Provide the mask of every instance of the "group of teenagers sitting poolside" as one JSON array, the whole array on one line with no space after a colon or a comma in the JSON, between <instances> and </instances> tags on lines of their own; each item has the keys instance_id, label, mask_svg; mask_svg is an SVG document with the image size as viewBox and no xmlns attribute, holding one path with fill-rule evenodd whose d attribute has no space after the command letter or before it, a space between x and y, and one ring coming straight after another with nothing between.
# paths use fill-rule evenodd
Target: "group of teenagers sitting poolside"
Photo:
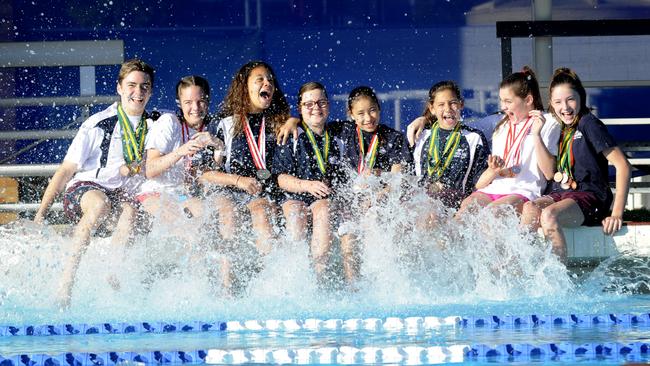
<instances>
[{"instance_id":1,"label":"group of teenagers sitting poolside","mask_svg":"<svg viewBox=\"0 0 650 366\"><path fill-rule=\"evenodd\" d=\"M64 213L76 223L72 253L66 261L58 297L62 307L69 306L77 268L93 231L110 217L116 218L111 242L119 248L133 238L138 212L145 212L156 218L155 224L172 226L179 220L203 220L213 210L220 239L220 274L222 287L229 292L236 281L232 263L237 256L239 234L247 227L253 232L257 253L261 258L273 251L278 235L273 226L274 215L284 216L284 232L292 240L306 240L311 231L310 252L313 271L320 282L331 258L333 232L338 232L344 281L352 287L360 275L360 246L354 230L341 230L341 220L353 221L369 209L363 191L378 188L363 182L374 178L384 182L413 176L430 201L437 200L455 212L452 219L457 221L483 207L510 206L521 216L521 226L535 232L541 227L559 260L566 261L566 247L562 227L601 224L608 235L620 230L630 178L630 164L603 124L586 105L586 91L575 72L567 68L557 68L550 83L549 112L545 114L536 75L527 67L504 78L498 90L503 117L493 131L491 147L481 131L463 124L461 113L464 105L460 89L453 81L437 82L431 87L423 115L411 123L406 135L380 123L381 104L371 87L361 86L352 90L347 100L347 115L351 121L328 121L330 102L324 85L314 81L302 84L297 96L298 117L291 117L290 107L269 64L254 60L242 66L236 73L217 114L209 114L210 86L201 76L186 76L176 86L178 113L146 113L145 108L154 88L154 68L141 60L133 59L122 63L117 82L119 101L83 122L64 159L48 185L34 220L42 224L57 195L64 191ZM421 229L436 230L436 211L423 208ZM609 188L608 163L616 168L616 196ZM388 183L378 189L390 190Z\"/></svg>"}]
</instances>

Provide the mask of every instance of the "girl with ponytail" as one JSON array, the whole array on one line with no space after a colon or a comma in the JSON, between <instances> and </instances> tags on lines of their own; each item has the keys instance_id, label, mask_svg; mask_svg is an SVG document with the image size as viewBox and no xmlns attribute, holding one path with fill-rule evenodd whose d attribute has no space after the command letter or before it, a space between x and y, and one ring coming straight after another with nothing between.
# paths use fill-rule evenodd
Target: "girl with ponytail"
<instances>
[{"instance_id":1,"label":"girl with ponytail","mask_svg":"<svg viewBox=\"0 0 650 366\"><path fill-rule=\"evenodd\" d=\"M612 234L622 227L622 217L628 192L631 168L629 162L608 131L604 123L594 116L586 105L586 91L579 78L574 71L568 68L557 68L550 83L550 101L549 112L562 124L559 152L554 176L548 194L523 205L522 223L535 232L541 226L546 237L552 242L553 252L566 262L566 244L562 227L576 227L582 225L602 225L605 234ZM614 197L609 187L608 168L610 162L616 169L616 196Z\"/></svg>"},{"instance_id":2,"label":"girl with ponytail","mask_svg":"<svg viewBox=\"0 0 650 366\"><path fill-rule=\"evenodd\" d=\"M544 115L538 82L533 71L528 67L524 67L522 71L511 74L501 82L499 91L500 105L505 116L497 125L493 134L491 154L488 158L488 167L479 178L476 184L477 191L463 201L458 214L462 215L472 208L496 205L511 205L520 214L524 203L539 198L546 185L547 180L551 180L555 172L555 158L557 154L558 142L561 131L560 126L551 115Z\"/></svg>"}]
</instances>

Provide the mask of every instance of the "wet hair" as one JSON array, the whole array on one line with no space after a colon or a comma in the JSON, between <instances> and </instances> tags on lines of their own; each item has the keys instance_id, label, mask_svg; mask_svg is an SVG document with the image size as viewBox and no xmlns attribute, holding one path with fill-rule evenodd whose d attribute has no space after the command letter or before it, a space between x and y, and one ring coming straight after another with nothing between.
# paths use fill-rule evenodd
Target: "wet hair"
<instances>
[{"instance_id":1,"label":"wet hair","mask_svg":"<svg viewBox=\"0 0 650 366\"><path fill-rule=\"evenodd\" d=\"M436 94L447 89L453 92L458 100L462 102L463 101L462 94L459 87L455 82L450 80L436 82L430 89L428 95L429 98L422 115L427 121L427 123L431 124L435 122L436 118L430 111L429 105L433 105L435 98Z\"/></svg>"},{"instance_id":2,"label":"wet hair","mask_svg":"<svg viewBox=\"0 0 650 366\"><path fill-rule=\"evenodd\" d=\"M290 116L290 107L279 85L275 74L270 65L263 61L250 61L244 65L236 72L230 85L226 96L221 106L219 114L219 118L223 118L229 116L238 117L233 119L233 134L237 135L243 131L243 125L244 117L251 112L251 105L248 93L248 78L250 77L252 70L260 66L266 68L270 74L274 88L272 99L270 106L262 112L267 122L267 128L272 131L277 132L279 128Z\"/></svg>"},{"instance_id":3,"label":"wet hair","mask_svg":"<svg viewBox=\"0 0 650 366\"><path fill-rule=\"evenodd\" d=\"M194 75L189 75L191 76L186 76L179 80L176 86L176 101L180 110L178 114L181 121L185 119L181 108L181 91L191 86L195 86L200 87L202 91L207 102L209 103L210 99L210 87L208 81L204 78L200 76ZM209 122L209 115L204 116L204 124Z\"/></svg>"},{"instance_id":4,"label":"wet hair","mask_svg":"<svg viewBox=\"0 0 650 366\"><path fill-rule=\"evenodd\" d=\"M520 72L516 72L509 75L500 82L499 89L508 88L518 97L523 99L530 95L533 97L533 109L543 111L544 109L539 87L539 84L534 72L529 66L524 66ZM498 131L501 126L509 119L505 116L496 126L494 132Z\"/></svg>"},{"instance_id":5,"label":"wet hair","mask_svg":"<svg viewBox=\"0 0 650 366\"><path fill-rule=\"evenodd\" d=\"M134 71L138 71L143 72L150 77L151 86L153 87L154 81L154 70L152 66L143 61L139 59L131 59L122 63L118 76L118 85L126 78L128 74Z\"/></svg>"},{"instance_id":6,"label":"wet hair","mask_svg":"<svg viewBox=\"0 0 650 366\"><path fill-rule=\"evenodd\" d=\"M379 110L382 110L378 99L373 89L367 86L359 86L351 91L348 97L347 102L347 107L348 113L351 113L352 107L357 100L362 97L366 97L376 104Z\"/></svg>"},{"instance_id":7,"label":"wet hair","mask_svg":"<svg viewBox=\"0 0 650 366\"><path fill-rule=\"evenodd\" d=\"M586 91L579 77L571 68L561 67L555 70L550 82L549 91L549 99L555 87L566 84L578 94L580 98L580 103L579 110L575 117L574 124L590 111L586 104ZM557 121L562 121L556 113L550 102L549 104L548 111L554 116Z\"/></svg>"},{"instance_id":8,"label":"wet hair","mask_svg":"<svg viewBox=\"0 0 650 366\"><path fill-rule=\"evenodd\" d=\"M326 98L329 99L327 92L325 88L321 83L313 81L309 81L311 82L304 83L299 89L297 97L297 108L299 112L301 109L302 97L304 93L314 90L321 90ZM303 114L299 113L301 121L302 119L302 115Z\"/></svg>"}]
</instances>

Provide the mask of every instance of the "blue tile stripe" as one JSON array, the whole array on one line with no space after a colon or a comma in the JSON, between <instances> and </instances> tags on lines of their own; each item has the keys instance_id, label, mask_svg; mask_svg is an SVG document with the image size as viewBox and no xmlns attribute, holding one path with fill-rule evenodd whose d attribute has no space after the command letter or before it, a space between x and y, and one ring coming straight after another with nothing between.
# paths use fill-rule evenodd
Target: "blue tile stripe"
<instances>
[{"instance_id":1,"label":"blue tile stripe","mask_svg":"<svg viewBox=\"0 0 650 366\"><path fill-rule=\"evenodd\" d=\"M0 337L15 336L43 336L101 334L131 334L190 332L206 332L271 331L280 332L328 330L333 331L356 331L363 330L369 332L436 329L443 326L470 327L520 327L621 325L650 326L650 314L607 314L585 315L570 314L570 315L483 316L417 317L399 317L354 319L303 319L228 321L204 322L200 321L186 322L131 322L84 324L32 325L12 325L0 326Z\"/></svg>"},{"instance_id":2,"label":"blue tile stripe","mask_svg":"<svg viewBox=\"0 0 650 366\"><path fill-rule=\"evenodd\" d=\"M583 326L606 325L633 325L650 326L650 314L645 313L643 314L607 314L585 315L572 314L566 315L538 315L516 316L495 316L473 317L463 317L462 322L462 326L467 327L509 327L507 326L522 327L553 326Z\"/></svg>"},{"instance_id":3,"label":"blue tile stripe","mask_svg":"<svg viewBox=\"0 0 650 366\"><path fill-rule=\"evenodd\" d=\"M36 354L23 354L4 358L0 354L0 365L7 366L62 366L66 365L73 366L108 366L122 364L126 362L140 362L146 364L184 364L188 363L197 364L205 363L205 359L208 351L200 350L186 352L182 351L157 351L135 352L115 352L93 353L64 353L56 355Z\"/></svg>"},{"instance_id":4,"label":"blue tile stripe","mask_svg":"<svg viewBox=\"0 0 650 366\"><path fill-rule=\"evenodd\" d=\"M66 324L50 325L0 326L0 336L46 336L69 335L100 334L131 334L187 332L226 331L226 323L221 321L213 322L207 322L196 321L192 322L176 322L172 323L162 322L132 322L85 324L86 323L75 324Z\"/></svg>"},{"instance_id":5,"label":"blue tile stripe","mask_svg":"<svg viewBox=\"0 0 650 366\"><path fill-rule=\"evenodd\" d=\"M644 342L623 343L607 342L578 344L570 343L475 345L432 346L368 347L359 348L347 346L333 347L291 348L219 349L184 351L110 352L100 353L66 353L57 355L29 354L17 355L5 358L0 355L0 366L110 366L132 362L147 364L200 364L204 363L217 364L269 363L288 364L349 364L372 363L403 363L415 365L482 360L517 362L533 360L567 360L605 358L633 360L648 360L650 356L650 343Z\"/></svg>"}]
</instances>

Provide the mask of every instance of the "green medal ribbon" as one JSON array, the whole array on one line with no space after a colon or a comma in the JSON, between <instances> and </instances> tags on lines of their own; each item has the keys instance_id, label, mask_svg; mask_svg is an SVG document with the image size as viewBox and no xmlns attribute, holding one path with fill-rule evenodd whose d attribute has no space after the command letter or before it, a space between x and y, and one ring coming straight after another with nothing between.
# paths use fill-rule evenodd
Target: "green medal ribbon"
<instances>
[{"instance_id":1,"label":"green medal ribbon","mask_svg":"<svg viewBox=\"0 0 650 366\"><path fill-rule=\"evenodd\" d=\"M576 128L573 127L563 128L561 142L559 150L559 158L557 161L557 171L563 172L567 174L573 180L572 172L572 168L574 164L574 158L572 149L573 143L573 138L576 131Z\"/></svg>"},{"instance_id":2,"label":"green medal ribbon","mask_svg":"<svg viewBox=\"0 0 650 366\"><path fill-rule=\"evenodd\" d=\"M304 121L302 121L302 125L304 130L308 137L314 151L318 166L322 174L326 174L328 154L329 156L330 138L328 133L325 129L325 141L324 150L322 154L314 137L312 130L308 127Z\"/></svg>"},{"instance_id":3,"label":"green medal ribbon","mask_svg":"<svg viewBox=\"0 0 650 366\"><path fill-rule=\"evenodd\" d=\"M429 146L427 158L427 166L428 176L431 177L435 174L436 180L440 178L450 164L459 145L460 139L460 123L456 124L455 128L447 139L444 150L442 153L442 159L440 158L439 135L439 123L436 121L433 126Z\"/></svg>"},{"instance_id":4,"label":"green medal ribbon","mask_svg":"<svg viewBox=\"0 0 650 366\"><path fill-rule=\"evenodd\" d=\"M360 153L358 167L357 171L360 175L365 168L372 169L374 166L376 159L379 143L378 132L375 132L370 142L369 149L370 151L367 157L364 147L363 135L361 129L357 126L357 132L359 141L359 145Z\"/></svg>"},{"instance_id":5,"label":"green medal ribbon","mask_svg":"<svg viewBox=\"0 0 650 366\"><path fill-rule=\"evenodd\" d=\"M123 109L119 103L117 108L118 116L118 120L122 129L122 138L123 154L127 165L131 165L133 163L140 163L142 160L144 149L144 144L147 131L147 125L144 113L143 114L135 132L134 132L130 122Z\"/></svg>"}]
</instances>

